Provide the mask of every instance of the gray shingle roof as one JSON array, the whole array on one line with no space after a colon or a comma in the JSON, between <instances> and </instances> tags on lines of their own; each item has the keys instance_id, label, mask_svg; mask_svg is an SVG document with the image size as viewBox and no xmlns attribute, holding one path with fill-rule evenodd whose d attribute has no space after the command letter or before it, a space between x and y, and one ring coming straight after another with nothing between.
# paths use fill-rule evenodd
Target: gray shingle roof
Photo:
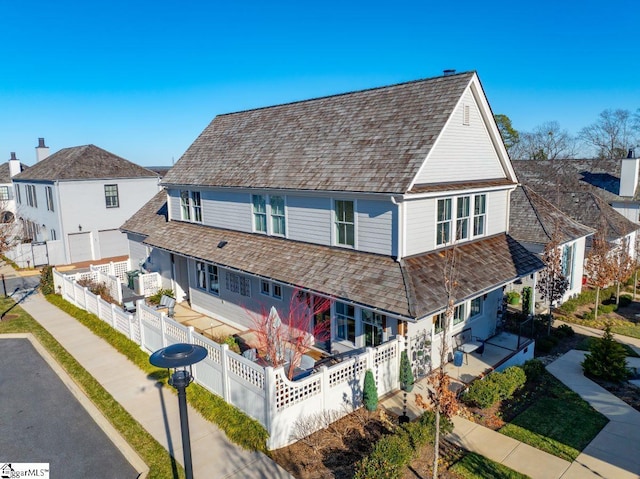
<instances>
[{"instance_id":1,"label":"gray shingle roof","mask_svg":"<svg viewBox=\"0 0 640 479\"><path fill-rule=\"evenodd\" d=\"M595 233L594 229L585 226L572 219L528 186L524 185L517 188L511 193L509 228L510 235L519 242L530 243L545 245L550 242L555 232L558 236L558 240L561 244Z\"/></svg>"},{"instance_id":2,"label":"gray shingle roof","mask_svg":"<svg viewBox=\"0 0 640 479\"><path fill-rule=\"evenodd\" d=\"M562 160L548 161L521 160L512 162L519 180L544 197L574 220L595 230L599 230L604 226L607 239L611 241L622 237L640 228L638 224L632 222L616 211L609 205L609 201L622 200L619 196L584 181L585 177L593 179L610 175L602 172L610 167L615 172L615 164L620 170L620 160ZM586 170L587 167L594 169L589 174ZM601 182L602 186L608 182ZM588 237L587 244L591 243Z\"/></svg>"},{"instance_id":3,"label":"gray shingle roof","mask_svg":"<svg viewBox=\"0 0 640 479\"><path fill-rule=\"evenodd\" d=\"M164 178L163 184L260 188L396 193L405 193L475 73L469 72L271 107L217 116L201 134Z\"/></svg>"},{"instance_id":4,"label":"gray shingle roof","mask_svg":"<svg viewBox=\"0 0 640 479\"><path fill-rule=\"evenodd\" d=\"M53 154L13 178L17 180L51 181L62 180L129 178L158 177L156 173L140 166L94 145L87 145L75 147L65 148Z\"/></svg>"},{"instance_id":5,"label":"gray shingle roof","mask_svg":"<svg viewBox=\"0 0 640 479\"><path fill-rule=\"evenodd\" d=\"M146 244L179 254L196 258L308 289L338 298L342 298L404 316L417 318L446 307L447 298L442 286L442 266L444 255L440 251L405 259L399 263L391 257L304 243L278 238L221 229L175 221L167 222L166 194L160 192L120 228L125 231L144 235ZM543 264L509 236L503 234L458 246L460 257L459 284L459 300L500 285L541 268ZM223 248L217 248L220 241L228 242Z\"/></svg>"},{"instance_id":6,"label":"gray shingle roof","mask_svg":"<svg viewBox=\"0 0 640 479\"><path fill-rule=\"evenodd\" d=\"M4 163L0 164L0 183L11 183L12 179L11 178L9 165L8 161ZM21 167L22 171L23 171L29 168L27 165L21 163Z\"/></svg>"}]
</instances>

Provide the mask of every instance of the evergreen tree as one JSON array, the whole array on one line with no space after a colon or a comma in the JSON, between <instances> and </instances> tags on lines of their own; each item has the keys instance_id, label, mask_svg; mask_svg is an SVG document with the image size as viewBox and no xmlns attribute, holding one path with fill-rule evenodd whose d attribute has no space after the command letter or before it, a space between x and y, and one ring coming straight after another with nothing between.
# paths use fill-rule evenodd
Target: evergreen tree
<instances>
[{"instance_id":1,"label":"evergreen tree","mask_svg":"<svg viewBox=\"0 0 640 479\"><path fill-rule=\"evenodd\" d=\"M400 365L399 380L401 385L401 389L407 392L411 392L413 388L414 382L414 378L411 367L406 350L401 352L401 358Z\"/></svg>"},{"instance_id":2,"label":"evergreen tree","mask_svg":"<svg viewBox=\"0 0 640 479\"><path fill-rule=\"evenodd\" d=\"M371 370L367 370L365 374L364 385L363 400L365 408L369 411L374 411L377 409L378 401L378 396L377 389L375 381L373 374Z\"/></svg>"},{"instance_id":3,"label":"evergreen tree","mask_svg":"<svg viewBox=\"0 0 640 479\"><path fill-rule=\"evenodd\" d=\"M590 353L586 355L582 365L585 375L606 381L619 382L625 381L629 376L629 371L627 367L626 352L623 346L614 340L611 331L611 327L608 323L605 327L603 337L592 342L590 348Z\"/></svg>"}]
</instances>

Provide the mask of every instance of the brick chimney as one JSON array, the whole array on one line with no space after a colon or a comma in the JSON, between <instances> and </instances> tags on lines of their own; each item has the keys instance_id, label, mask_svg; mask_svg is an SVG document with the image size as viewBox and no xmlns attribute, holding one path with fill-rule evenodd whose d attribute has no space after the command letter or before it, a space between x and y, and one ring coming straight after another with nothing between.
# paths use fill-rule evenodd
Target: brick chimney
<instances>
[{"instance_id":1,"label":"brick chimney","mask_svg":"<svg viewBox=\"0 0 640 479\"><path fill-rule=\"evenodd\" d=\"M621 168L620 181L619 196L628 197L634 197L638 183L638 176L640 172L640 158L634 158L633 150L630 149L627 158L621 159Z\"/></svg>"},{"instance_id":2,"label":"brick chimney","mask_svg":"<svg viewBox=\"0 0 640 479\"><path fill-rule=\"evenodd\" d=\"M16 157L16 153L15 152L11 152L9 162L8 160L9 167L10 177L12 177L18 174L22 171L20 159L19 161Z\"/></svg>"},{"instance_id":3,"label":"brick chimney","mask_svg":"<svg viewBox=\"0 0 640 479\"><path fill-rule=\"evenodd\" d=\"M49 156L49 149L50 148L45 145L45 139L43 138L38 138L38 145L36 148L36 162L39 162L45 159Z\"/></svg>"}]
</instances>

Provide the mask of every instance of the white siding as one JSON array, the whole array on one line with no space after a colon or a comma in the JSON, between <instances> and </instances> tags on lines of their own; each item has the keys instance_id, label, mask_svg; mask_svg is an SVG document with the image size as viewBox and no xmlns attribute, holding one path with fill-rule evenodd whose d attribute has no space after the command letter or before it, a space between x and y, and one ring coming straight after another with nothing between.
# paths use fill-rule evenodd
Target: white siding
<instances>
[{"instance_id":1,"label":"white siding","mask_svg":"<svg viewBox=\"0 0 640 479\"><path fill-rule=\"evenodd\" d=\"M406 230L405 234L406 250L406 256L410 256L435 249L435 234L436 212L435 213L436 200L432 199L420 199L406 202Z\"/></svg>"},{"instance_id":2,"label":"white siding","mask_svg":"<svg viewBox=\"0 0 640 479\"><path fill-rule=\"evenodd\" d=\"M239 231L252 232L252 216L251 197L249 193L210 191L203 191L201 196L202 200L203 216L203 221L205 225Z\"/></svg>"},{"instance_id":3,"label":"white siding","mask_svg":"<svg viewBox=\"0 0 640 479\"><path fill-rule=\"evenodd\" d=\"M148 255L147 248L142 242L144 238L142 235L130 234L127 234L129 246L129 252L130 262L132 269L138 269L146 260Z\"/></svg>"},{"instance_id":4,"label":"white siding","mask_svg":"<svg viewBox=\"0 0 640 479\"><path fill-rule=\"evenodd\" d=\"M111 230L103 230L98 232L100 253L100 258L107 258L126 255L128 254L128 243L126 235L117 229L113 229Z\"/></svg>"},{"instance_id":5,"label":"white siding","mask_svg":"<svg viewBox=\"0 0 640 479\"><path fill-rule=\"evenodd\" d=\"M91 232L70 234L68 236L70 259L72 263L85 261L93 259Z\"/></svg>"},{"instance_id":6,"label":"white siding","mask_svg":"<svg viewBox=\"0 0 640 479\"><path fill-rule=\"evenodd\" d=\"M287 218L288 238L294 240L325 245L331 245L331 229L332 225L331 218L332 204L330 198L307 197L297 196L287 196Z\"/></svg>"},{"instance_id":7,"label":"white siding","mask_svg":"<svg viewBox=\"0 0 640 479\"><path fill-rule=\"evenodd\" d=\"M180 201L180 194L179 190L169 189L171 190L167 190L168 200L168 209L169 209L168 213L171 220L181 220Z\"/></svg>"},{"instance_id":8,"label":"white siding","mask_svg":"<svg viewBox=\"0 0 640 479\"><path fill-rule=\"evenodd\" d=\"M494 191L487 194L487 202L486 206L487 214L487 235L492 235L501 233L506 231L507 227L508 211L508 192L506 189L501 191Z\"/></svg>"},{"instance_id":9,"label":"white siding","mask_svg":"<svg viewBox=\"0 0 640 479\"><path fill-rule=\"evenodd\" d=\"M397 222L396 207L389 201L358 200L357 204L358 245L358 249L362 251L387 255L393 255L397 250L396 226Z\"/></svg>"},{"instance_id":10,"label":"white siding","mask_svg":"<svg viewBox=\"0 0 640 479\"><path fill-rule=\"evenodd\" d=\"M417 184L476 180L502 178L506 177L495 148L491 140L472 92L468 89L428 156L426 163L416 179ZM469 106L470 120L468 125L463 125L463 111L465 106Z\"/></svg>"}]
</instances>

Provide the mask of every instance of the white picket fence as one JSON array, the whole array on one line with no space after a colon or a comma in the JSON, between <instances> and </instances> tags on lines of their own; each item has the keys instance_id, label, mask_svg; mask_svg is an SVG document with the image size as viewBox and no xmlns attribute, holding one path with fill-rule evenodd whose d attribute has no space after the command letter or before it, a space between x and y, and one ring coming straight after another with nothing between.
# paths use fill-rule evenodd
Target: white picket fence
<instances>
[{"instance_id":1,"label":"white picket fence","mask_svg":"<svg viewBox=\"0 0 640 479\"><path fill-rule=\"evenodd\" d=\"M229 350L227 345L214 342L146 305L143 300L138 301L136 314L129 314L97 297L87 289L76 284L74 278L68 277L54 270L54 282L56 290L67 300L79 307L93 313L139 345L149 353L172 344L183 342L197 344L206 348L209 354L203 361L195 365L193 371L196 382L261 423L269 433L268 449L278 449L298 440L296 431L298 423L306 423L306 432L311 433L311 426L320 422L310 420L324 411L331 411L333 419L337 419L361 406L365 372L369 369L373 371L380 396L397 389L399 385L398 371L402 341L395 339L375 348L368 348L362 353L331 366L323 367L306 378L296 381L289 381L283 368L264 367Z\"/></svg>"}]
</instances>

